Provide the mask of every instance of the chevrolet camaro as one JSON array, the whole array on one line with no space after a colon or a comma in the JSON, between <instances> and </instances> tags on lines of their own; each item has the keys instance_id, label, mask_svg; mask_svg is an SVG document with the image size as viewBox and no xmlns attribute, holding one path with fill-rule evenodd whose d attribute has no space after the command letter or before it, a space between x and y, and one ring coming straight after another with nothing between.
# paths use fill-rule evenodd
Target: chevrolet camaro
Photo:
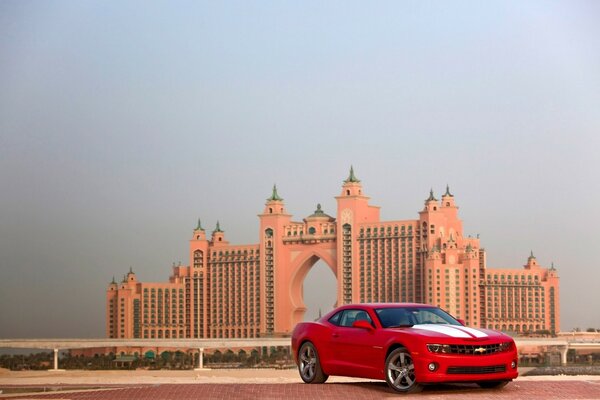
<instances>
[{"instance_id":1,"label":"chevrolet camaro","mask_svg":"<svg viewBox=\"0 0 600 400\"><path fill-rule=\"evenodd\" d=\"M385 380L390 387L398 392L410 393L420 391L426 384L457 382L473 382L485 388L495 388L502 387L518 376L516 345L511 337L493 330L469 328L438 307L422 304L392 303L347 305L341 306L314 322L302 322L295 327L291 340L292 349L301 379L307 383L324 383L330 375L335 375Z\"/></svg>"}]
</instances>

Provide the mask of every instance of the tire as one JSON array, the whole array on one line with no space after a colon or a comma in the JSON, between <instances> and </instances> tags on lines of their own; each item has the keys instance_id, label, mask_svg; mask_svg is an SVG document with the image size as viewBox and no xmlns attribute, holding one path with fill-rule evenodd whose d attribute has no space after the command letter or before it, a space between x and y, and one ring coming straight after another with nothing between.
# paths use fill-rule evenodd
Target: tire
<instances>
[{"instance_id":1,"label":"tire","mask_svg":"<svg viewBox=\"0 0 600 400\"><path fill-rule=\"evenodd\" d=\"M320 364L320 360L315 346L310 342L305 342L301 347L298 354L298 368L301 378L305 383L312 384L324 383L328 379L328 375L324 373Z\"/></svg>"},{"instance_id":2,"label":"tire","mask_svg":"<svg viewBox=\"0 0 600 400\"><path fill-rule=\"evenodd\" d=\"M397 348L390 353L386 359L385 364L385 376L388 386L397 392L404 393L413 393L420 392L423 388L423 386L417 382L417 378L415 374L414 365L411 355L406 348Z\"/></svg>"},{"instance_id":3,"label":"tire","mask_svg":"<svg viewBox=\"0 0 600 400\"><path fill-rule=\"evenodd\" d=\"M507 385L510 381L484 381L480 382L476 382L481 388L490 389L500 389Z\"/></svg>"}]
</instances>

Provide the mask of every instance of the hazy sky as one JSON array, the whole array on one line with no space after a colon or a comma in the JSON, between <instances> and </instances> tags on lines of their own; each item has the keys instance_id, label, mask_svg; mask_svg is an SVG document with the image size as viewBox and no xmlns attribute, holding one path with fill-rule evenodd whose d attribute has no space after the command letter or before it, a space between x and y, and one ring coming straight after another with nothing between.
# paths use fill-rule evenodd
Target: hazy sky
<instances>
[{"instance_id":1,"label":"hazy sky","mask_svg":"<svg viewBox=\"0 0 600 400\"><path fill-rule=\"evenodd\" d=\"M0 1L0 337L104 337L106 288L113 275L120 279L131 265L142 281L167 281L173 261L187 263L188 240L199 216L210 231L218 219L232 244L258 242L258 217L274 182L296 221L308 216L320 202L325 212L335 215L335 199L352 163L372 204L382 206L382 219L416 219L431 186L438 196L448 182L454 193L467 234L479 234L488 255L488 267L521 268L532 249L543 266L554 262L561 278L561 328L600 327L600 266L597 255L600 220L600 5L598 1L372 2L353 1L251 2L175 2ZM331 305L320 293L334 297L333 275L321 264L309 274L305 295Z\"/></svg>"}]
</instances>

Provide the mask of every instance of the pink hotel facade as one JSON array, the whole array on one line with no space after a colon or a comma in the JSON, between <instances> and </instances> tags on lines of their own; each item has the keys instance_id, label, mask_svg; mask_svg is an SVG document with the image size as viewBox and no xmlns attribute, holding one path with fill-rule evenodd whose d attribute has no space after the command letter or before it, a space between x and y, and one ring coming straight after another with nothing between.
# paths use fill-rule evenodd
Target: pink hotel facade
<instances>
[{"instance_id":1,"label":"pink hotel facade","mask_svg":"<svg viewBox=\"0 0 600 400\"><path fill-rule=\"evenodd\" d=\"M111 338L229 338L279 336L289 334L297 322L302 321L306 308L303 301L303 280L317 260L323 260L337 277L337 304L368 302L423 302L437 305L470 325L520 333L545 330L559 332L559 279L555 269L540 266L532 253L522 269L487 269L485 250L481 247L479 238L465 237L455 200L448 188L439 201L431 192L416 220L380 221L380 208L370 203L352 169L337 199L337 213L335 217L325 214L319 205L314 213L300 221L293 221L275 187L259 217L259 243L251 245L231 245L218 224L209 238L199 221L190 241L188 266L175 266L167 283L139 282L131 269L121 282L111 282L106 293L106 335Z\"/></svg>"}]
</instances>

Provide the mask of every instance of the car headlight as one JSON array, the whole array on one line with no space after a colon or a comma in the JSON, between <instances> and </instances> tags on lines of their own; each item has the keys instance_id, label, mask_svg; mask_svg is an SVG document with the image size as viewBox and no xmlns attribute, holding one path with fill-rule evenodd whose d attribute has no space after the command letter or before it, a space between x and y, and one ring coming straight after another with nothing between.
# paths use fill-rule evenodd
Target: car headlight
<instances>
[{"instance_id":1,"label":"car headlight","mask_svg":"<svg viewBox=\"0 0 600 400\"><path fill-rule=\"evenodd\" d=\"M427 348L429 352L434 353L442 353L447 354L451 352L450 345L438 344L426 344Z\"/></svg>"},{"instance_id":2,"label":"car headlight","mask_svg":"<svg viewBox=\"0 0 600 400\"><path fill-rule=\"evenodd\" d=\"M506 351L510 349L512 344L511 342L504 342L499 344L499 351Z\"/></svg>"}]
</instances>

